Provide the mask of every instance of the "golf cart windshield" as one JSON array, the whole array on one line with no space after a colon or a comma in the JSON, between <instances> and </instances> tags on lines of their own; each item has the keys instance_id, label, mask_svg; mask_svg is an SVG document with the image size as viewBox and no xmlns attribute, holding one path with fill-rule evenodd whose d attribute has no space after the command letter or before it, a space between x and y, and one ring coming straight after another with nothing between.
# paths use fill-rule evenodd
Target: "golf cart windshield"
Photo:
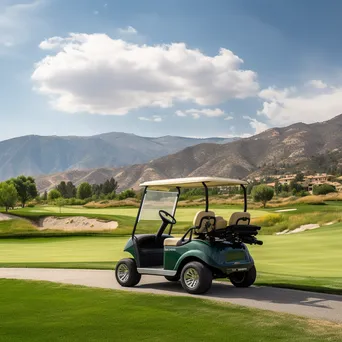
<instances>
[{"instance_id":1,"label":"golf cart windshield","mask_svg":"<svg viewBox=\"0 0 342 342\"><path fill-rule=\"evenodd\" d=\"M157 191L147 190L143 200L141 211L139 217L139 221L160 221L161 219L159 215L159 211L163 210L167 212L173 216L175 212L177 203L178 196L178 192L173 192Z\"/></svg>"}]
</instances>

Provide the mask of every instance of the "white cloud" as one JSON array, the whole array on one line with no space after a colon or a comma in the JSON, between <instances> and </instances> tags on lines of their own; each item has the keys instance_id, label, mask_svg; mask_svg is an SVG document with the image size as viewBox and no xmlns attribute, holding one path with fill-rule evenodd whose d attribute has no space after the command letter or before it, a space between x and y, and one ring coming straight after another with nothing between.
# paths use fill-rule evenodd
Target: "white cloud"
<instances>
[{"instance_id":1,"label":"white cloud","mask_svg":"<svg viewBox=\"0 0 342 342\"><path fill-rule=\"evenodd\" d=\"M184 111L178 110L175 112L177 116L184 117L188 115L190 115L194 118L197 119L201 117L199 116L216 117L217 117L225 115L225 112L218 108L214 109L189 109Z\"/></svg>"},{"instance_id":2,"label":"white cloud","mask_svg":"<svg viewBox=\"0 0 342 342\"><path fill-rule=\"evenodd\" d=\"M156 115L152 116L151 118L145 117L139 117L139 120L144 121L160 122L162 121L162 118L160 116Z\"/></svg>"},{"instance_id":3,"label":"white cloud","mask_svg":"<svg viewBox=\"0 0 342 342\"><path fill-rule=\"evenodd\" d=\"M320 82L309 82L316 86L309 88L303 87L299 88L281 89L270 88L262 90L259 94L260 98L265 99L262 109L256 113L266 116L271 124L280 126L289 125L300 121L306 123L311 123L319 121L324 121L330 119L335 116L342 113L342 87L323 86Z\"/></svg>"},{"instance_id":4,"label":"white cloud","mask_svg":"<svg viewBox=\"0 0 342 342\"><path fill-rule=\"evenodd\" d=\"M228 116L223 119L228 121L229 120L231 120L235 118L232 116Z\"/></svg>"},{"instance_id":5,"label":"white cloud","mask_svg":"<svg viewBox=\"0 0 342 342\"><path fill-rule=\"evenodd\" d=\"M41 93L50 97L52 105L59 110L72 113L77 112L83 112L104 114L123 115L134 109L145 107L172 107L176 101L190 101L202 106L213 106L233 98L242 99L251 96L255 96L258 89L257 76L254 71L239 69L243 61L229 50L221 49L218 55L210 57L197 50L190 49L183 43L175 43L167 45L141 45L130 43L120 39L114 40L104 34L71 34L68 38L55 37L48 39L40 44L41 49L58 49L55 54L46 57L35 65L35 70L31 77L36 87ZM196 110L193 114L208 115L203 111Z\"/></svg>"},{"instance_id":6,"label":"white cloud","mask_svg":"<svg viewBox=\"0 0 342 342\"><path fill-rule=\"evenodd\" d=\"M125 28L119 28L118 30L120 34L135 34L139 33L137 31L134 27L131 26L129 26Z\"/></svg>"},{"instance_id":7,"label":"white cloud","mask_svg":"<svg viewBox=\"0 0 342 342\"><path fill-rule=\"evenodd\" d=\"M11 47L15 45L20 44L24 42L29 39L32 35L32 31L37 28L40 24L40 20L37 18L36 13L43 3L43 0L38 0L28 3L18 3L10 5L0 5L0 47L7 48Z\"/></svg>"},{"instance_id":8,"label":"white cloud","mask_svg":"<svg viewBox=\"0 0 342 342\"><path fill-rule=\"evenodd\" d=\"M307 83L308 85L318 89L324 89L328 87L328 85L321 80L312 80Z\"/></svg>"},{"instance_id":9,"label":"white cloud","mask_svg":"<svg viewBox=\"0 0 342 342\"><path fill-rule=\"evenodd\" d=\"M247 116L243 116L243 118L250 121L250 125L253 129L254 127L255 133L253 134L258 134L263 132L269 128L268 125L262 122L261 122L254 118Z\"/></svg>"}]
</instances>

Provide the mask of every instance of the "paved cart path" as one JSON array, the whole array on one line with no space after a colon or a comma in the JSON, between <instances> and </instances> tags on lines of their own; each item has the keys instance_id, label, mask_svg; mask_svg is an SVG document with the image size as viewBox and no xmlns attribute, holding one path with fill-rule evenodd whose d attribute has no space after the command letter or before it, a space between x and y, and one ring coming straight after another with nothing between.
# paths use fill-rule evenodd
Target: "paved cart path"
<instances>
[{"instance_id":1,"label":"paved cart path","mask_svg":"<svg viewBox=\"0 0 342 342\"><path fill-rule=\"evenodd\" d=\"M214 282L210 291L206 294L197 297L223 302L231 303L250 307L292 314L296 315L342 323L342 296L332 295L295 290L266 287L253 287L245 289L239 289L234 287L228 283L218 282ZM39 280L101 288L129 291L133 291L137 293L146 293L183 296L191 296L182 289L180 282L174 283L166 281L163 277L143 275L141 281L135 288L123 288L119 286L115 279L114 271L102 270L47 269L15 268L0 268L0 278L16 279Z\"/></svg>"}]
</instances>

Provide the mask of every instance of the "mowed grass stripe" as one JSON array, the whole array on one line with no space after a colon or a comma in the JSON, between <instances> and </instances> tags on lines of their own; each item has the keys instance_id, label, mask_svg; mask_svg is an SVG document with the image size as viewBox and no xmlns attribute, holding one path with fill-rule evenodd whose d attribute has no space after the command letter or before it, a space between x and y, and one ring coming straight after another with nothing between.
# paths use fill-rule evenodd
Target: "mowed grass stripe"
<instances>
[{"instance_id":1,"label":"mowed grass stripe","mask_svg":"<svg viewBox=\"0 0 342 342\"><path fill-rule=\"evenodd\" d=\"M289 315L270 312L223 304L213 303L190 297L171 297L129 293L117 291L94 289L47 283L10 280L0 280L0 291L1 341L124 341L220 341L247 342L252 341L291 341L295 342L342 341L342 327L336 324L310 320Z\"/></svg>"}]
</instances>

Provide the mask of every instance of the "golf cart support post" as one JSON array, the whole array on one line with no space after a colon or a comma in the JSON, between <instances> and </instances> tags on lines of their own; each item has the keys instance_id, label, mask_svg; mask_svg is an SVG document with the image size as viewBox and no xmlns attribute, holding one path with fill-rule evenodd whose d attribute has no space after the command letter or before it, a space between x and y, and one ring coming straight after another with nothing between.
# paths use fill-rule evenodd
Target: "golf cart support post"
<instances>
[{"instance_id":1,"label":"golf cart support post","mask_svg":"<svg viewBox=\"0 0 342 342\"><path fill-rule=\"evenodd\" d=\"M116 279L123 286L133 286L139 283L142 274L150 274L163 276L170 281L181 281L183 288L190 293L203 293L210 289L212 279L228 277L236 287L248 287L254 283L256 276L254 261L248 250L246 244L263 244L255 238L261 228L250 224L250 215L247 211L247 195L246 186L247 182L236 179L232 179L212 177L192 177L144 182L140 185L143 189L142 199L138 211L131 237L128 241L124 250L132 255L132 258L121 259L118 263L116 269ZM182 237L171 236L173 226L177 223L174 217L179 199L181 188L197 188L203 186L205 195L205 211L199 211L195 216L193 224ZM208 188L222 186L235 186L241 185L244 195L244 211L233 213L228 221L209 210L209 192ZM136 234L140 221L145 220L150 228L151 221L159 217L162 222L156 234ZM169 225L168 235L165 233Z\"/></svg>"}]
</instances>

